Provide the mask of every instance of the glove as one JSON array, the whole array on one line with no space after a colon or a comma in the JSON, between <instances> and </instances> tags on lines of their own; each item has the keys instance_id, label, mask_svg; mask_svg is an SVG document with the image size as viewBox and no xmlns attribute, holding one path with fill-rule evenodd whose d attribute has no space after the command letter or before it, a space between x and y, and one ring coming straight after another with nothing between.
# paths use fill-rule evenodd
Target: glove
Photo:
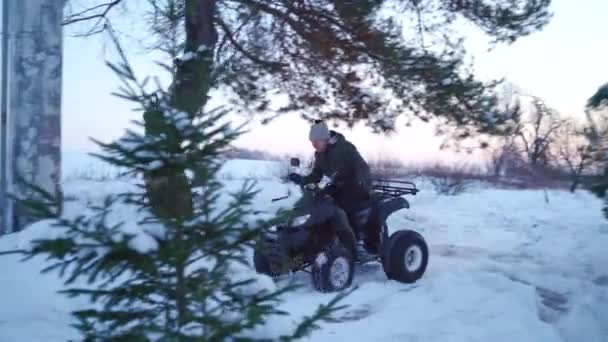
<instances>
[{"instance_id":1,"label":"glove","mask_svg":"<svg viewBox=\"0 0 608 342\"><path fill-rule=\"evenodd\" d=\"M288 180L298 185L302 184L303 180L303 178L301 175L294 173L290 173L288 176Z\"/></svg>"}]
</instances>

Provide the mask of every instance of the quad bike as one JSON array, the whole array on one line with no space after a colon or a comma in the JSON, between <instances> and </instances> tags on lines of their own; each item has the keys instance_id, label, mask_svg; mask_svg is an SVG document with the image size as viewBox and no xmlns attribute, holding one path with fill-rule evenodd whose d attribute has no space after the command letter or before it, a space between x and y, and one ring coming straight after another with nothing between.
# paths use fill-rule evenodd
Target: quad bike
<instances>
[{"instance_id":1,"label":"quad bike","mask_svg":"<svg viewBox=\"0 0 608 342\"><path fill-rule=\"evenodd\" d=\"M415 195L419 192L414 183L391 180L374 180L373 187L372 206L356 214L357 220L366 233L364 244L370 258L360 260L355 258L354 246L356 242L351 223L343 210L336 205L327 191L336 177L332 177L326 186L308 185L302 186L303 197L290 213L285 221L271 228L263 234L254 253L254 264L257 272L274 277L298 271L303 271L311 274L314 288L321 292L331 292L344 290L350 286L354 277L355 266L371 262L380 262L388 278L404 283L412 283L419 279L425 272L428 260L428 247L423 237L417 232L410 230L399 230L389 236L386 220L391 214L404 208L409 208L409 202L400 196L411 194ZM294 158L291 162L292 166L299 166L299 160ZM272 201L287 198L283 197Z\"/></svg>"}]
</instances>

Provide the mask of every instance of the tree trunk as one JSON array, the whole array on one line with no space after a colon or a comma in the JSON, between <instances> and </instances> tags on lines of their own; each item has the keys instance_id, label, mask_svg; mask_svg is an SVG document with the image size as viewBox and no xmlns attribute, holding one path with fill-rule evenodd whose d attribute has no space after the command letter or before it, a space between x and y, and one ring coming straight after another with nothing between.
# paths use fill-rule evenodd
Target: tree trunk
<instances>
[{"instance_id":1,"label":"tree trunk","mask_svg":"<svg viewBox=\"0 0 608 342\"><path fill-rule=\"evenodd\" d=\"M213 52L217 39L217 35L213 20L215 9L215 0L185 0L185 12L186 39L185 50L192 53L194 58L175 61L177 69L170 96L171 106L176 109L186 112L191 118L195 117L207 101L208 92L212 85ZM145 176L147 193L154 213L163 218L188 219L193 213L192 192L184 169L172 166L166 166L157 170L148 172ZM175 133L175 127L167 127L162 120L163 113L159 110L149 109L144 115L146 135L159 135L165 133L171 140L171 148L178 152L181 143Z\"/></svg>"},{"instance_id":2,"label":"tree trunk","mask_svg":"<svg viewBox=\"0 0 608 342\"><path fill-rule=\"evenodd\" d=\"M572 193L574 193L578 187L579 183L579 178L577 177L575 177L572 181L570 189L571 194Z\"/></svg>"},{"instance_id":3,"label":"tree trunk","mask_svg":"<svg viewBox=\"0 0 608 342\"><path fill-rule=\"evenodd\" d=\"M584 171L585 169L585 157L583 156L582 155L582 159L578 165L573 171L572 178L572 183L570 188L570 192L574 193L580 184L582 179L581 180Z\"/></svg>"},{"instance_id":4,"label":"tree trunk","mask_svg":"<svg viewBox=\"0 0 608 342\"><path fill-rule=\"evenodd\" d=\"M6 75L8 74L8 64L9 28L8 24L9 14L9 5L8 1L2 1L2 32L6 33L1 36L2 42L2 67L0 73L2 78L0 88L1 93L0 97L1 106L0 111L0 202L0 235L10 232L13 229L9 225L8 215L7 204L8 206L7 190L8 180L7 171L7 150L7 137L8 129L7 125L8 105L8 84Z\"/></svg>"},{"instance_id":5,"label":"tree trunk","mask_svg":"<svg viewBox=\"0 0 608 342\"><path fill-rule=\"evenodd\" d=\"M10 192L21 197L36 198L35 194L26 186L18 182L19 177L53 194L58 194L61 176L61 125L62 51L62 31L63 1L51 0L28 0L26 1L9 1L10 7L9 31L12 38L9 79L9 130L8 151ZM34 221L21 206L14 204L12 208L13 230L19 230Z\"/></svg>"}]
</instances>

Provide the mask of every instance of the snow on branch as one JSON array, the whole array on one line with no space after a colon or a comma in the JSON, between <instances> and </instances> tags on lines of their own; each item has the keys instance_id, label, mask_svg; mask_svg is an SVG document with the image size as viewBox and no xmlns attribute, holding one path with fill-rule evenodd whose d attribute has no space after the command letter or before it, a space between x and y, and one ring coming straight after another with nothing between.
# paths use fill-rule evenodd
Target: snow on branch
<instances>
[{"instance_id":1,"label":"snow on branch","mask_svg":"<svg viewBox=\"0 0 608 342\"><path fill-rule=\"evenodd\" d=\"M194 51L185 51L183 55L177 57L177 60L181 62L187 62L194 59L198 58L198 56L208 51L210 51L210 49L206 44L202 44Z\"/></svg>"}]
</instances>

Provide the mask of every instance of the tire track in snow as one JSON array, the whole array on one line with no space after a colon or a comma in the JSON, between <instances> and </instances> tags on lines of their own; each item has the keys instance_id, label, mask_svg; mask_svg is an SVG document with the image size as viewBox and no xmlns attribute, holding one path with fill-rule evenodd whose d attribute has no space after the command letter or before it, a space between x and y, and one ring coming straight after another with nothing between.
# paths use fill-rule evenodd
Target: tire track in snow
<instances>
[{"instance_id":1,"label":"tire track in snow","mask_svg":"<svg viewBox=\"0 0 608 342\"><path fill-rule=\"evenodd\" d=\"M608 275L604 275L598 277L593 280L593 283L599 286L608 287Z\"/></svg>"},{"instance_id":2,"label":"tire track in snow","mask_svg":"<svg viewBox=\"0 0 608 342\"><path fill-rule=\"evenodd\" d=\"M608 342L608 316L601 314L602 311L608 312L604 307L608 292L598 292L597 289L608 287L608 274L592 277L593 269L587 257L577 260L577 263L565 265L558 260L552 263L543 261L533 256L539 254L530 249L519 249L514 253L496 253L483 248L468 246L442 245L434 245L430 247L430 253L442 257L476 261L470 263L474 267L481 266L478 270L482 272L488 272L501 275L516 283L532 287L536 295L536 306L538 318L542 321L553 326L565 342L577 342L581 340L579 334L589 334L591 340L601 342ZM572 320L584 319L584 323L573 323ZM594 299L580 300L583 295ZM491 262L483 266L483 260ZM554 286L561 287L560 289L553 288ZM526 246L534 245L529 242ZM551 282L552 277L557 280Z\"/></svg>"},{"instance_id":3,"label":"tire track in snow","mask_svg":"<svg viewBox=\"0 0 608 342\"><path fill-rule=\"evenodd\" d=\"M539 318L545 322L550 323L555 321L554 313L561 314L567 313L569 309L568 300L569 293L564 293L541 286L536 285L531 282L518 277L516 275L498 267L486 267L485 271L500 274L515 282L534 287L539 300L538 311L539 309ZM485 249L477 247L446 245L436 245L432 249L434 253L444 257L455 257L467 259L475 259L484 258L500 264L521 264L522 260L526 259L527 255L521 254L494 253ZM530 263L534 264L538 267L543 267L542 263L532 260L526 260L527 266L530 267Z\"/></svg>"}]
</instances>

